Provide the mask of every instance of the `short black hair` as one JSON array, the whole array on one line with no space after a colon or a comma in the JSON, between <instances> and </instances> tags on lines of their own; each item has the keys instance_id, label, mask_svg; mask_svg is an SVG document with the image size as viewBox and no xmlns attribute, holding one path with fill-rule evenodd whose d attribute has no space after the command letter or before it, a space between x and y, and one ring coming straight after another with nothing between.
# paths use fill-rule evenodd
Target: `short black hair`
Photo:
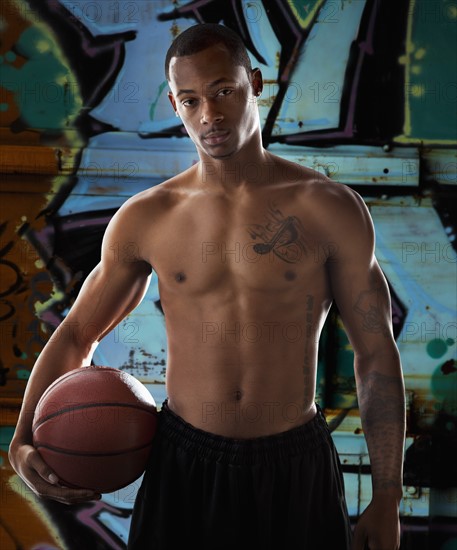
<instances>
[{"instance_id":1,"label":"short black hair","mask_svg":"<svg viewBox=\"0 0 457 550\"><path fill-rule=\"evenodd\" d=\"M165 75L168 82L170 80L169 65L172 57L180 57L194 54L217 44L223 44L229 52L235 65L244 67L249 76L252 69L251 62L244 44L239 35L229 28L223 25L210 23L204 23L195 25L185 30L175 38L167 52L165 60Z\"/></svg>"}]
</instances>

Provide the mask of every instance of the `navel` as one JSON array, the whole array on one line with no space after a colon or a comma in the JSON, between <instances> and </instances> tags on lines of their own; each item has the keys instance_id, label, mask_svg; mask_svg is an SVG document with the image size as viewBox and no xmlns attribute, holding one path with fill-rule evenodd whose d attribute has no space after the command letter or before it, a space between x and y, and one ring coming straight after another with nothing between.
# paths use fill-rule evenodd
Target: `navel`
<instances>
[{"instance_id":1,"label":"navel","mask_svg":"<svg viewBox=\"0 0 457 550\"><path fill-rule=\"evenodd\" d=\"M240 401L242 399L243 393L241 390L236 390L234 393L234 398L236 401Z\"/></svg>"}]
</instances>

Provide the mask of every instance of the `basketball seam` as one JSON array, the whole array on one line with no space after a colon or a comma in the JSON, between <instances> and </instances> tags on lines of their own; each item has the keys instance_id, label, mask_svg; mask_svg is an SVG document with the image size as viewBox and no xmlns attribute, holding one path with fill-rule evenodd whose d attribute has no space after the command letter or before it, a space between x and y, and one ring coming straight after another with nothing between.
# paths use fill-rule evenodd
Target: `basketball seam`
<instances>
[{"instance_id":1,"label":"basketball seam","mask_svg":"<svg viewBox=\"0 0 457 550\"><path fill-rule=\"evenodd\" d=\"M58 447L42 444L37 444L35 448L38 450L42 448L68 455L78 456L93 457L98 457L113 456L125 454L135 452L144 449L152 444L152 439L147 443L137 447L118 450L119 451L105 452L101 453L89 451L72 451Z\"/></svg>"},{"instance_id":2,"label":"basketball seam","mask_svg":"<svg viewBox=\"0 0 457 550\"><path fill-rule=\"evenodd\" d=\"M99 373L109 373L117 376L121 380L126 377L130 377L134 378L133 376L121 369L113 367L102 366L98 365L91 365L73 369L65 373L52 382L42 395L41 401L57 387L62 383L66 383L68 379L76 375L80 375L84 371L84 376L89 372L97 371Z\"/></svg>"},{"instance_id":3,"label":"basketball seam","mask_svg":"<svg viewBox=\"0 0 457 550\"><path fill-rule=\"evenodd\" d=\"M76 411L83 409L93 408L120 407L136 409L147 413L155 416L157 410L148 410L147 408L137 405L125 403L113 402L109 402L105 403L90 403L70 406L59 410L54 413L48 415L35 424L32 429L32 434L44 423L51 419L71 411L71 412Z\"/></svg>"}]
</instances>

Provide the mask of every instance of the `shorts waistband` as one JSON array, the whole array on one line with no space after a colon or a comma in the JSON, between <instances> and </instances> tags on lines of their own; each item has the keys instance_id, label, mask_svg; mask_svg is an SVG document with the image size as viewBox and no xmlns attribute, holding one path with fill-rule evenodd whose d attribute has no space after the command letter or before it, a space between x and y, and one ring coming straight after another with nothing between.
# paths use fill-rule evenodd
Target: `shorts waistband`
<instances>
[{"instance_id":1,"label":"shorts waistband","mask_svg":"<svg viewBox=\"0 0 457 550\"><path fill-rule=\"evenodd\" d=\"M160 410L158 428L159 432L176 445L200 457L224 463L237 464L251 464L310 452L327 443L330 437L330 430L320 406L316 403L317 413L313 418L304 424L286 431L266 436L243 439L236 439L210 433L193 426L169 409L167 400L165 400Z\"/></svg>"}]
</instances>

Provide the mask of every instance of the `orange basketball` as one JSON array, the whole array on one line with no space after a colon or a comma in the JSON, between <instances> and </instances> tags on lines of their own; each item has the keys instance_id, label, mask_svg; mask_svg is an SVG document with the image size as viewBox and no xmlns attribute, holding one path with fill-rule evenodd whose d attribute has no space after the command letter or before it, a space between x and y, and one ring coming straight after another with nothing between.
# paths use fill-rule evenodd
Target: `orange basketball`
<instances>
[{"instance_id":1,"label":"orange basketball","mask_svg":"<svg viewBox=\"0 0 457 550\"><path fill-rule=\"evenodd\" d=\"M98 366L78 368L56 379L43 394L37 406L33 421L33 444L44 460L56 474L64 485L89 489L102 493L112 492L128 485L140 477L144 472L156 430L157 412L155 401L144 385L132 376L118 369Z\"/></svg>"}]
</instances>

